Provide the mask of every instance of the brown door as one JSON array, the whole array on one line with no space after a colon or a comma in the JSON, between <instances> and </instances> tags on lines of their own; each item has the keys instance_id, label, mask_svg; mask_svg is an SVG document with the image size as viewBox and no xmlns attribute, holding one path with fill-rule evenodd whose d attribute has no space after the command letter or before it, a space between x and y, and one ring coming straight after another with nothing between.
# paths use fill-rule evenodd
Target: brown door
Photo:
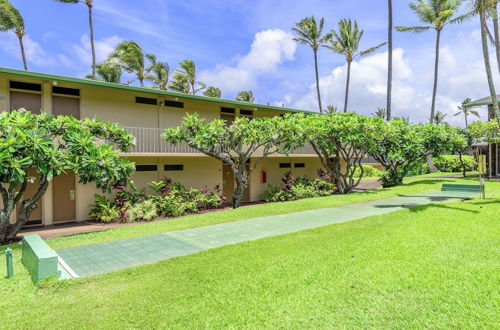
<instances>
[{"instance_id":1,"label":"brown door","mask_svg":"<svg viewBox=\"0 0 500 330\"><path fill-rule=\"evenodd\" d=\"M230 168L228 165L223 165L223 192L225 196L228 203L232 202L233 195L235 187L235 184L234 177ZM250 200L249 183L244 191L242 198L242 202L247 202ZM247 170L249 169L249 165L247 165Z\"/></svg>"},{"instance_id":2,"label":"brown door","mask_svg":"<svg viewBox=\"0 0 500 330\"><path fill-rule=\"evenodd\" d=\"M54 178L52 183L53 187L53 221L56 222L76 220L75 193L75 176L70 173L66 173L68 174L63 174Z\"/></svg>"},{"instance_id":3,"label":"brown door","mask_svg":"<svg viewBox=\"0 0 500 330\"><path fill-rule=\"evenodd\" d=\"M36 114L41 114L41 94L12 91L10 93L10 104L11 110L17 110L23 108Z\"/></svg>"},{"instance_id":4,"label":"brown door","mask_svg":"<svg viewBox=\"0 0 500 330\"><path fill-rule=\"evenodd\" d=\"M52 101L52 114L57 116L59 115L72 116L80 120L80 113L79 98L64 97L58 96L53 96Z\"/></svg>"},{"instance_id":5,"label":"brown door","mask_svg":"<svg viewBox=\"0 0 500 330\"><path fill-rule=\"evenodd\" d=\"M28 169L28 177L32 177L34 178L34 182L32 183L28 182L25 193L24 192L23 200L25 200L34 196L38 189L38 174L35 168L32 168ZM41 221L42 219L42 205L41 198L37 203L37 209L33 210L30 216L29 221Z\"/></svg>"}]
</instances>

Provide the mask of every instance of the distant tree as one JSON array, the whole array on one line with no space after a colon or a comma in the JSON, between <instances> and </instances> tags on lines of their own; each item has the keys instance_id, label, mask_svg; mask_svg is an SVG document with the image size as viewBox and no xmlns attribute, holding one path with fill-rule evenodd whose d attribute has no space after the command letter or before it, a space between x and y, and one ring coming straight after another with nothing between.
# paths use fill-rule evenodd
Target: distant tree
<instances>
[{"instance_id":1,"label":"distant tree","mask_svg":"<svg viewBox=\"0 0 500 330\"><path fill-rule=\"evenodd\" d=\"M237 101L253 103L255 100L252 91L242 91L240 92L239 92L236 98Z\"/></svg>"},{"instance_id":2,"label":"distant tree","mask_svg":"<svg viewBox=\"0 0 500 330\"><path fill-rule=\"evenodd\" d=\"M152 81L153 85L161 90L167 90L169 79L169 73L170 71L168 63L166 62L157 61L156 56L152 54L146 54L146 58L148 59L150 63L147 69L148 74L145 76L148 80Z\"/></svg>"},{"instance_id":3,"label":"distant tree","mask_svg":"<svg viewBox=\"0 0 500 330\"><path fill-rule=\"evenodd\" d=\"M280 117L264 117L251 120L244 117L239 117L230 125L224 120L218 118L208 123L197 114L185 116L180 127L167 129L162 136L168 143L176 143L185 142L191 147L228 165L232 171L236 184L232 204L233 208L239 207L243 193L248 183L250 174L262 160L272 154L285 153L301 145L301 137L294 134L290 134L289 121ZM255 159L249 169L246 168L251 158Z\"/></svg>"},{"instance_id":4,"label":"distant tree","mask_svg":"<svg viewBox=\"0 0 500 330\"><path fill-rule=\"evenodd\" d=\"M101 191L110 193L114 185L127 185L134 170L134 164L120 156L120 152L126 152L133 146L135 138L114 123L108 123L93 119L78 120L68 116L54 116L44 113L37 115L30 112L13 110L15 111L0 113L0 151L0 194L3 202L0 211L0 244L6 244L13 240L20 229L28 220L31 214L37 207L37 203L46 191L50 181L61 174L70 172L75 174L81 183L93 182ZM29 183L37 185L35 193L29 197L24 194ZM17 204L17 222L12 225L9 221ZM36 169L37 180L27 174L29 169ZM114 151L115 145L120 151Z\"/></svg>"},{"instance_id":5,"label":"distant tree","mask_svg":"<svg viewBox=\"0 0 500 330\"><path fill-rule=\"evenodd\" d=\"M221 90L218 88L213 86L209 86L203 94L205 96L209 97L220 98L221 96Z\"/></svg>"},{"instance_id":6,"label":"distant tree","mask_svg":"<svg viewBox=\"0 0 500 330\"><path fill-rule=\"evenodd\" d=\"M445 121L445 119L448 115L441 112L442 111L437 111L434 116L434 119L431 121L436 125L440 125L447 124Z\"/></svg>"},{"instance_id":7,"label":"distant tree","mask_svg":"<svg viewBox=\"0 0 500 330\"><path fill-rule=\"evenodd\" d=\"M24 70L28 70L27 60L26 58L23 40L23 38L25 35L25 24L23 18L17 9L7 0L0 0L0 31L10 31L14 32L18 39L21 52Z\"/></svg>"},{"instance_id":8,"label":"distant tree","mask_svg":"<svg viewBox=\"0 0 500 330\"><path fill-rule=\"evenodd\" d=\"M332 105L328 105L326 108L326 113L337 113L338 111L337 107Z\"/></svg>"},{"instance_id":9,"label":"distant tree","mask_svg":"<svg viewBox=\"0 0 500 330\"><path fill-rule=\"evenodd\" d=\"M92 15L93 1L94 0L57 0L55 1L66 3L72 3L74 4L79 3L83 3L87 6L88 10L88 15L90 34L90 41L92 57L92 77L96 78L96 55L94 41L94 31Z\"/></svg>"},{"instance_id":10,"label":"distant tree","mask_svg":"<svg viewBox=\"0 0 500 330\"><path fill-rule=\"evenodd\" d=\"M462 101L461 105L456 107L460 110L453 115L456 116L462 115L464 116L466 128L468 128L468 118L471 114L472 115L478 118L480 117L479 113L475 110L471 108L465 106L468 104L472 101L471 98L467 98L463 101Z\"/></svg>"},{"instance_id":11,"label":"distant tree","mask_svg":"<svg viewBox=\"0 0 500 330\"><path fill-rule=\"evenodd\" d=\"M360 42L364 34L364 30L360 30L356 21L352 22L351 19L343 19L338 22L339 31L331 30L328 41L329 43L323 46L325 47L334 51L334 52L345 56L347 64L347 74L344 107L344 112L348 112L348 103L351 69L352 61L357 57L363 57L371 55L378 49L386 44L386 42L380 44L374 47L372 47L363 51L358 51Z\"/></svg>"},{"instance_id":12,"label":"distant tree","mask_svg":"<svg viewBox=\"0 0 500 330\"><path fill-rule=\"evenodd\" d=\"M129 73L134 73L142 88L144 85L144 81L147 77L148 72L145 63L145 57L141 47L134 41L124 41L115 47L115 51L111 54L109 59L110 63L120 65L123 70Z\"/></svg>"},{"instance_id":13,"label":"distant tree","mask_svg":"<svg viewBox=\"0 0 500 330\"><path fill-rule=\"evenodd\" d=\"M433 29L436 31L436 37L434 75L434 80L430 118L431 124L435 117L435 110L438 81L440 46L441 33L445 26L462 22L465 18L466 19L472 14L470 13L453 18L459 9L464 0L418 0L417 4L412 2L409 5L412 11L416 14L420 21L427 25L421 26L396 26L396 30L400 32L404 32L421 33Z\"/></svg>"},{"instance_id":14,"label":"distant tree","mask_svg":"<svg viewBox=\"0 0 500 330\"><path fill-rule=\"evenodd\" d=\"M321 101L320 89L319 82L318 63L317 54L319 47L323 45L327 41L328 35L323 35L324 22L324 18L320 18L319 24L317 24L315 17L311 16L303 19L296 23L294 28L291 30L296 33L297 37L293 39L298 43L310 46L312 48L314 56L314 61L316 84L317 97L319 108L320 113L324 113L323 112Z\"/></svg>"},{"instance_id":15,"label":"distant tree","mask_svg":"<svg viewBox=\"0 0 500 330\"><path fill-rule=\"evenodd\" d=\"M95 77L90 74L85 77L91 79L101 80L107 82L116 83L120 83L121 81L122 70L120 66L112 63L109 61L105 61L96 65L96 75Z\"/></svg>"},{"instance_id":16,"label":"distant tree","mask_svg":"<svg viewBox=\"0 0 500 330\"><path fill-rule=\"evenodd\" d=\"M170 87L172 90L188 94L194 95L199 92L205 89L207 87L204 83L197 81L196 70L196 66L194 62L190 60L185 60L179 63L180 67L179 69L175 70L174 74L173 81Z\"/></svg>"},{"instance_id":17,"label":"distant tree","mask_svg":"<svg viewBox=\"0 0 500 330\"><path fill-rule=\"evenodd\" d=\"M376 111L372 113L372 116L378 118L382 119L386 119L387 114L387 110L384 108L382 108L378 107Z\"/></svg>"}]
</instances>

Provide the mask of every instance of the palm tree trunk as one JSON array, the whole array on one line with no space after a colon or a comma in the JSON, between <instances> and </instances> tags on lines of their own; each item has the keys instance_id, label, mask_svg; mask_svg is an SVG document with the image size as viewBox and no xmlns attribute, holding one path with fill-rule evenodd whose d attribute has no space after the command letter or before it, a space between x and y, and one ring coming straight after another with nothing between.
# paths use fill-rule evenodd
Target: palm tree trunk
<instances>
[{"instance_id":1,"label":"palm tree trunk","mask_svg":"<svg viewBox=\"0 0 500 330\"><path fill-rule=\"evenodd\" d=\"M465 119L466 129L468 128L468 121L467 114L464 114Z\"/></svg>"},{"instance_id":2,"label":"palm tree trunk","mask_svg":"<svg viewBox=\"0 0 500 330\"><path fill-rule=\"evenodd\" d=\"M316 81L316 85L318 102L320 113L323 113L321 101L320 91L319 82L318 64L317 55L317 50L315 49L313 49L314 55L315 73Z\"/></svg>"},{"instance_id":3,"label":"palm tree trunk","mask_svg":"<svg viewBox=\"0 0 500 330\"><path fill-rule=\"evenodd\" d=\"M485 5L484 0L480 0L482 1L482 7L479 11L481 28L481 34L483 55L488 84L492 101L493 110L498 121L500 124L500 111L497 100L495 88L493 80L490 60L489 53L487 35L487 22L485 10L486 6Z\"/></svg>"},{"instance_id":4,"label":"palm tree trunk","mask_svg":"<svg viewBox=\"0 0 500 330\"><path fill-rule=\"evenodd\" d=\"M498 11L496 5L492 7L492 17L494 29L494 39L496 53L497 63L498 69L500 74L500 39L499 24Z\"/></svg>"},{"instance_id":5,"label":"palm tree trunk","mask_svg":"<svg viewBox=\"0 0 500 330\"><path fill-rule=\"evenodd\" d=\"M28 70L27 60L26 58L24 46L23 41L23 37L22 35L18 35L18 38L20 46L22 58L23 63L24 67L24 70Z\"/></svg>"},{"instance_id":6,"label":"palm tree trunk","mask_svg":"<svg viewBox=\"0 0 500 330\"><path fill-rule=\"evenodd\" d=\"M96 76L96 57L94 41L94 31L93 27L92 10L92 1L87 1L86 3L88 7L89 22L90 34L90 38L92 57L92 76L95 80Z\"/></svg>"},{"instance_id":7,"label":"palm tree trunk","mask_svg":"<svg viewBox=\"0 0 500 330\"><path fill-rule=\"evenodd\" d=\"M435 57L434 76L434 80L433 91L431 109L430 119L430 123L432 124L434 120L435 110L436 99L437 89L438 80L439 62L439 50L440 44L441 30L437 29L436 42Z\"/></svg>"},{"instance_id":8,"label":"palm tree trunk","mask_svg":"<svg viewBox=\"0 0 500 330\"><path fill-rule=\"evenodd\" d=\"M390 121L392 116L392 108L391 110L392 102L392 87L393 53L392 32L393 28L392 5L392 0L388 0L388 67L387 90L387 100L386 111L387 121Z\"/></svg>"},{"instance_id":9,"label":"palm tree trunk","mask_svg":"<svg viewBox=\"0 0 500 330\"><path fill-rule=\"evenodd\" d=\"M347 68L347 73L346 86L345 95L344 108L344 112L347 112L348 110L348 103L349 91L350 79L351 65L351 61L348 61Z\"/></svg>"}]
</instances>

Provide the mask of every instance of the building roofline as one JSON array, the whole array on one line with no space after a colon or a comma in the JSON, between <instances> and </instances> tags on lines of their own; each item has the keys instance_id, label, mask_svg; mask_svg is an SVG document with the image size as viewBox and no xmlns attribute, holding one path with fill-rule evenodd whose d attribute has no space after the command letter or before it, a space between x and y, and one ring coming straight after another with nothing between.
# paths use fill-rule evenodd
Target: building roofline
<instances>
[{"instance_id":1,"label":"building roofline","mask_svg":"<svg viewBox=\"0 0 500 330\"><path fill-rule=\"evenodd\" d=\"M306 110L289 108L258 104L226 99L203 96L193 95L150 88L133 86L88 79L63 76L57 75L12 69L0 67L0 74L5 74L22 77L46 80L99 87L123 90L127 91L166 96L194 100L225 104L240 107L276 111L299 113L306 113L317 114L317 112Z\"/></svg>"}]
</instances>

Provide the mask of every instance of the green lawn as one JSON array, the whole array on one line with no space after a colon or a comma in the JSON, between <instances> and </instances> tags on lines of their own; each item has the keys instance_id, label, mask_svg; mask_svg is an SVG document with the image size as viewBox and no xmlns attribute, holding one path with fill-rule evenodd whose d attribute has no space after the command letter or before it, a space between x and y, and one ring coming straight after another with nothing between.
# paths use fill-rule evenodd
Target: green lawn
<instances>
[{"instance_id":1,"label":"green lawn","mask_svg":"<svg viewBox=\"0 0 500 330\"><path fill-rule=\"evenodd\" d=\"M0 278L0 328L219 328L223 327L240 328L332 328L423 328L496 328L500 325L498 273L500 264L500 182L488 183L488 199L430 205L336 225L219 248L122 271L84 279L60 282L48 281L36 289L20 264L18 245L14 245L16 257L16 276L11 279ZM48 242L55 247L64 247L111 239L245 218L355 202L434 190L444 181L467 181L411 178L403 187L368 193L338 196L288 203L261 205L243 209L117 229L109 232L53 239ZM5 267L2 261L0 271L5 274Z\"/></svg>"}]
</instances>

